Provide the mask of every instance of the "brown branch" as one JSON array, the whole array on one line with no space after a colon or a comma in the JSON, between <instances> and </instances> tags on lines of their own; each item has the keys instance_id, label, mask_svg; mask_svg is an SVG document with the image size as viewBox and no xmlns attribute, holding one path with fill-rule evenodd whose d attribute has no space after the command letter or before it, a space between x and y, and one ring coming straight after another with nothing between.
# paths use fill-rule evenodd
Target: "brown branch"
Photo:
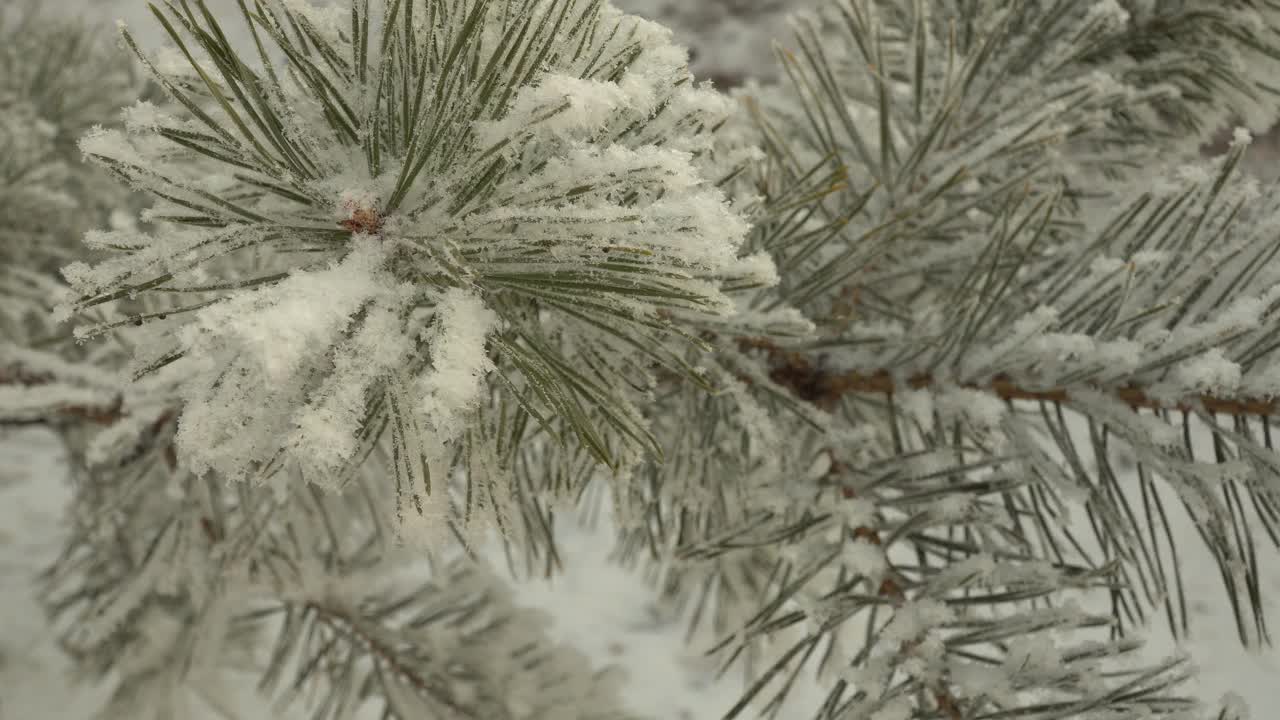
<instances>
[{"instance_id":1,"label":"brown branch","mask_svg":"<svg viewBox=\"0 0 1280 720\"><path fill-rule=\"evenodd\" d=\"M222 537L221 533L215 528L211 519L206 516L199 517L199 524L207 539L210 545L216 544L221 541Z\"/></svg>"},{"instance_id":2,"label":"brown branch","mask_svg":"<svg viewBox=\"0 0 1280 720\"><path fill-rule=\"evenodd\" d=\"M740 348L765 350L773 366L769 376L775 382L790 389L800 397L826 410L832 410L843 396L850 394L876 394L891 395L901 389L924 389L936 384L935 378L927 374L914 375L899 386L887 369L870 372L833 372L816 365L807 357L800 353L783 350L767 338L741 338L738 342ZM1127 386L1116 388L1096 388L1101 391L1110 393L1133 409L1163 409L1190 412L1201 409L1217 414L1272 416L1280 409L1280 398L1220 398L1206 393L1170 405L1151 397L1140 387ZM1003 400L1020 400L1071 403L1071 395L1067 389L1030 390L1020 386L1003 373L984 384L966 383L960 387L992 393Z\"/></svg>"},{"instance_id":3,"label":"brown branch","mask_svg":"<svg viewBox=\"0 0 1280 720\"><path fill-rule=\"evenodd\" d=\"M944 713L949 720L962 720L962 712L958 700L945 685L941 685L934 690L934 698L939 710Z\"/></svg>"},{"instance_id":4,"label":"brown branch","mask_svg":"<svg viewBox=\"0 0 1280 720\"><path fill-rule=\"evenodd\" d=\"M80 420L103 425L113 424L127 415L123 408L123 394L117 393L110 404L102 406L82 405L73 405L57 408L55 412L69 420ZM0 385L17 385L28 387L52 384L58 381L57 377L51 373L43 372L34 372L15 364L5 367L0 367ZM0 418L0 426L22 426L48 424L56 418L8 419Z\"/></svg>"},{"instance_id":5,"label":"brown branch","mask_svg":"<svg viewBox=\"0 0 1280 720\"><path fill-rule=\"evenodd\" d=\"M930 690L938 710L946 716L948 720L962 720L962 712L959 700L943 682L939 682L935 685L931 686ZM890 598L895 608L901 608L907 600L906 595L900 584L890 577L886 577L881 583L877 591L880 596ZM907 640L901 643L898 652L900 656L909 654L919 647L923 639L923 634L913 640Z\"/></svg>"},{"instance_id":6,"label":"brown branch","mask_svg":"<svg viewBox=\"0 0 1280 720\"><path fill-rule=\"evenodd\" d=\"M50 373L36 373L28 370L19 365L15 364L5 367L0 367L0 385L13 384L28 386L50 383L56 378Z\"/></svg>"},{"instance_id":7,"label":"brown branch","mask_svg":"<svg viewBox=\"0 0 1280 720\"><path fill-rule=\"evenodd\" d=\"M380 212L375 208L362 205L352 200L344 202L344 207L348 213L348 217L338 223L340 227L354 234L379 235L382 230L384 219Z\"/></svg>"}]
</instances>

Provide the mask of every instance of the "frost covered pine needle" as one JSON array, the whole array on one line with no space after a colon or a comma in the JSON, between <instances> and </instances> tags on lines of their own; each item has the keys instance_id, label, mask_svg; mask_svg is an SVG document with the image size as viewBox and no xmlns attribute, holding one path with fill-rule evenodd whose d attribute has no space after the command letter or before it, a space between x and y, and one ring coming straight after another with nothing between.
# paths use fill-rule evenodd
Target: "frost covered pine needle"
<instances>
[{"instance_id":1,"label":"frost covered pine needle","mask_svg":"<svg viewBox=\"0 0 1280 720\"><path fill-rule=\"evenodd\" d=\"M562 418L599 459L613 463L621 446L651 444L642 417L607 373L644 385L632 352L684 373L681 357L689 342L671 319L725 316L735 308L719 286L763 284L773 280L768 260L739 258L748 225L715 185L746 152L718 152L713 131L732 111L731 101L693 82L668 30L595 1L474 0L368 3L322 9L298 2L241 2L252 50L233 45L205 1L152 6L174 47L155 59L144 53L126 28L122 36L172 100L166 107L143 102L126 111L127 131L97 130L82 140L84 154L159 201L148 215L155 231L98 233L96 245L129 249L95 265L76 264L64 272L79 295L74 310L149 293L189 293L192 303L166 315L164 350L138 359L144 370L172 363L186 403L177 440L181 455L196 470L247 478L294 465L311 481L334 482L358 452L361 429L391 415L413 449L428 426L453 438L496 374L536 418ZM442 456L404 464L423 476ZM606 375L588 380L588 366Z\"/></svg>"}]
</instances>

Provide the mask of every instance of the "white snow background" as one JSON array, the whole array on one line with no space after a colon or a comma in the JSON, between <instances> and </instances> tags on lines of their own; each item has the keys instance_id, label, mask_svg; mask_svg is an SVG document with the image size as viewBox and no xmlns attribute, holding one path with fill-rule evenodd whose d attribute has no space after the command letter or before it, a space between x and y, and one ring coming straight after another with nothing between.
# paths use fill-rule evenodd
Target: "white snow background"
<instances>
[{"instance_id":1,"label":"white snow background","mask_svg":"<svg viewBox=\"0 0 1280 720\"><path fill-rule=\"evenodd\" d=\"M683 625L654 611L653 594L639 576L615 566L607 557L612 538L607 516L595 528L565 526L563 536L565 573L551 581L524 582L516 593L525 603L543 608L555 618L554 635L586 652L597 665L616 664L628 671L626 698L633 711L656 720L718 720L743 689L738 673L716 680L699 661L700 652L682 642ZM55 558L63 538L61 514L70 496L66 459L57 437L45 429L0 430L0 720L88 720L108 695L111 687L75 684L34 596L34 575ZM1254 653L1241 649L1217 569L1187 519L1179 514L1173 531L1183 540L1180 549L1193 617L1192 638L1183 648L1199 666L1199 678L1187 689L1210 703L1231 691L1251 705L1253 720L1271 720L1280 704L1280 650L1271 647ZM786 34L780 14L770 9L763 21L716 17L716 28L676 27L678 38L702 43L694 71L714 75L771 73L772 58L766 39ZM46 0L45 9L100 19L123 18L147 46L160 41L144 0ZM704 0L617 0L624 8L647 15L689 21L707 16L686 9ZM1280 554L1263 539L1263 591L1272 623L1280 622ZM301 713L282 714L254 696L250 675L226 702L239 707L245 720L302 717ZM1153 614L1148 654L1158 658L1175 651L1162 614ZM822 695L812 683L798 687L793 711L780 718L805 717ZM208 0L212 6L235 5L231 0ZM1268 165L1255 159L1254 168Z\"/></svg>"}]
</instances>

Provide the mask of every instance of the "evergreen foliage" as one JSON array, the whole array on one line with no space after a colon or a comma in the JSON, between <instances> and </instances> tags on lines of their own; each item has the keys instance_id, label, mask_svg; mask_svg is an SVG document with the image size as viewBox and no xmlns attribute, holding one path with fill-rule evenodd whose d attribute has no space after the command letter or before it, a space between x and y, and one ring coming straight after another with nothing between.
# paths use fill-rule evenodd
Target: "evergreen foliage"
<instances>
[{"instance_id":1,"label":"evergreen foliage","mask_svg":"<svg viewBox=\"0 0 1280 720\"><path fill-rule=\"evenodd\" d=\"M73 293L60 309L89 351L43 352L12 333L0 350L0 420L94 420L95 431L67 433L81 466L67 549L46 577L46 605L67 623L66 647L88 673L123 678L105 717L183 716L193 696L213 706L232 664L254 664L263 693L326 717L612 720L624 717L616 678L555 643L474 553L491 528L502 538L513 575L556 571L555 517L603 486L613 499L620 559L643 569L724 670L741 665L749 690L725 715L853 720L1232 717L1233 707L1211 714L1179 687L1192 673L1185 660L1136 661L1142 623L1160 613L1178 634L1189 629L1179 552L1167 511L1184 508L1216 562L1244 645L1269 641L1258 567L1280 547L1280 459L1270 437L1280 391L1280 195L1235 171L1250 135L1239 129L1226 156L1204 163L1195 154L1212 131L1235 117L1258 129L1277 116L1280 2L1111 0L830 0L775 47L783 81L724 94L694 80L668 31L597 0L348 0L320 8L301 0L236 0L234 13L202 0L166 0L151 7L173 47L153 55L124 28L121 38L159 90L79 141L85 156L154 203L135 221L85 233L91 256L63 268ZM0 140L34 155L5 155L10 195L104 210L75 219L101 226L128 196L66 175L65 140L139 88L126 68L82 99L38 64L5 92ZM0 291L44 302L51 292L40 252L86 229L25 222L30 205L0 205L0 255L32 262ZM815 669L830 691L819 708L800 708L788 695L799 674ZM30 70L29 50L4 60ZM89 36L57 29L76 48Z\"/></svg>"}]
</instances>

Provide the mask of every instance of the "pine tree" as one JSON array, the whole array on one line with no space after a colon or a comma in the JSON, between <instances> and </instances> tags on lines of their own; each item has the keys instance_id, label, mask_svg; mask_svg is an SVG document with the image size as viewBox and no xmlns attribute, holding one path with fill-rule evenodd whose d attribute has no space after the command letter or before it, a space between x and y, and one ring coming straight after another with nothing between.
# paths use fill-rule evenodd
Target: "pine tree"
<instances>
[{"instance_id":1,"label":"pine tree","mask_svg":"<svg viewBox=\"0 0 1280 720\"><path fill-rule=\"evenodd\" d=\"M1280 4L1272 1L830 0L775 47L783 81L724 94L694 80L668 30L595 0L350 0L320 9L300 0L237 0L234 13L201 0L168 0L152 7L173 48L151 56L123 29L121 38L163 94L125 109L122 126L94 128L79 144L85 156L155 203L136 222L85 234L94 257L65 267L78 340L99 350L85 362L15 354L27 375L87 377L78 393L22 412L35 419L73 414L99 421L97 432L71 437L83 462L66 553L47 575L47 605L67 621L66 646L88 673L121 677L108 717L185 717L192 696L214 704L229 667L260 661L260 689L323 717L352 717L365 705L393 718L623 718L616 678L551 640L474 552L492 529L503 539L514 575L556 570L555 518L599 485L612 495L621 559L643 569L725 670L740 664L749 690L726 714L830 720L1215 717L1181 690L1186 661L1139 662L1141 625L1155 614L1188 631L1179 554L1167 511L1180 504L1217 562L1243 644L1268 641L1257 568L1280 544L1280 457L1272 447L1280 302L1276 196L1236 170L1250 134L1239 129L1226 156L1202 163L1197 148L1232 117L1259 129L1276 116ZM830 690L819 708L798 707L789 692L799 674L814 669ZM30 393L0 395L6 418Z\"/></svg>"}]
</instances>

